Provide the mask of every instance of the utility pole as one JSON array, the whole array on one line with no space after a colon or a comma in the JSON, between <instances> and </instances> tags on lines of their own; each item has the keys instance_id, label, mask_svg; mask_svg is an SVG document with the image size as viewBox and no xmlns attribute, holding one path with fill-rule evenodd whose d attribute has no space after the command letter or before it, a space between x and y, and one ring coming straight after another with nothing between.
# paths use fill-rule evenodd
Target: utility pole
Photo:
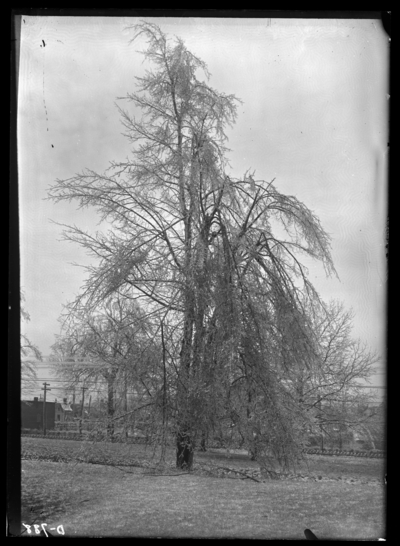
<instances>
[{"instance_id":1,"label":"utility pole","mask_svg":"<svg viewBox=\"0 0 400 546\"><path fill-rule=\"evenodd\" d=\"M84 410L84 391L88 389L86 387L82 387L82 392L81 409L81 419L83 419L84 415L83 416Z\"/></svg>"},{"instance_id":2,"label":"utility pole","mask_svg":"<svg viewBox=\"0 0 400 546\"><path fill-rule=\"evenodd\" d=\"M72 416L74 419L75 415L75 387L73 390L73 406L72 410L73 408L73 414Z\"/></svg>"},{"instance_id":3,"label":"utility pole","mask_svg":"<svg viewBox=\"0 0 400 546\"><path fill-rule=\"evenodd\" d=\"M46 386L49 386L50 384L45 382L43 383L44 387L44 388L40 389L44 391L43 410L43 435L46 435L46 392L52 390Z\"/></svg>"},{"instance_id":4,"label":"utility pole","mask_svg":"<svg viewBox=\"0 0 400 546\"><path fill-rule=\"evenodd\" d=\"M79 432L81 435L82 431L82 423L84 416L84 391L88 389L86 387L82 387L82 391L81 408L81 414L79 422Z\"/></svg>"}]
</instances>

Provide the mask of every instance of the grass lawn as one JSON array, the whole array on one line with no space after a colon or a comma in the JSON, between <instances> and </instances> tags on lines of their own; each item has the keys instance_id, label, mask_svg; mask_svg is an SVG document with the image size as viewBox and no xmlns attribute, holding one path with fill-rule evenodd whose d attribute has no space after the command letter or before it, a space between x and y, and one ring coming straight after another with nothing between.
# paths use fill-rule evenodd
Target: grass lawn
<instances>
[{"instance_id":1,"label":"grass lawn","mask_svg":"<svg viewBox=\"0 0 400 546\"><path fill-rule=\"evenodd\" d=\"M73 461L73 454L86 452L78 442L31 439L23 438L23 454L31 453L31 460L22 460L22 521L27 524L47 522L48 528L63 525L66 536L120 536L262 538L285 538L304 539L304 529L309 528L321 539L375 539L385 536L384 516L385 504L383 484L378 482L383 470L382 460L309 456L310 473L315 476L318 471L323 479L313 481L293 480L271 481L260 483L249 480L209 477L195 471L190 474L177 474L167 469L168 476L153 475L150 470L137 466L112 467ZM257 465L244 456L234 455L229 458L221 452L195 454L196 460L233 468L256 468ZM99 453L115 460L129 457L132 462L145 454L143 446L124 446L112 444L97 445ZM35 450L43 456L46 451L52 458L57 450L66 458L71 457L70 462L57 462L33 459Z\"/></svg>"}]
</instances>

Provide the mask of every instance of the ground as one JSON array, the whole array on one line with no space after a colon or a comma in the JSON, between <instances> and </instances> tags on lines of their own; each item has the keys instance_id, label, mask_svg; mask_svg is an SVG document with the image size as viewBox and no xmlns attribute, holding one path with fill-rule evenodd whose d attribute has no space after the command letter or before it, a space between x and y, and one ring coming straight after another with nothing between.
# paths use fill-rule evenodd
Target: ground
<instances>
[{"instance_id":1,"label":"ground","mask_svg":"<svg viewBox=\"0 0 400 546\"><path fill-rule=\"evenodd\" d=\"M195 454L195 464L193 473L179 472L173 468L173 450L168 451L166 467L158 468L144 447L109 444L88 445L77 442L23 438L22 485L22 522L28 525L47 523L47 527L54 535L58 526L62 525L66 536L123 536L261 538L285 538L304 539L304 529L309 528L321 539L376 539L385 536L385 508L384 461L377 459L358 459L350 457L309 456L306 464L285 480L260 482L257 466L243 453L227 453L222 450ZM147 468L142 465L147 460Z\"/></svg>"}]
</instances>

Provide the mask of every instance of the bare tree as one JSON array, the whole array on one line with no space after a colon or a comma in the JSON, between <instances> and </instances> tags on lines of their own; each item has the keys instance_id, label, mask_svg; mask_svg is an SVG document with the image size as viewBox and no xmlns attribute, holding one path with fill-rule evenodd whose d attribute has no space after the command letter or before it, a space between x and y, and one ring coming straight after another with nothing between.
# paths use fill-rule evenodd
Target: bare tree
<instances>
[{"instance_id":1,"label":"bare tree","mask_svg":"<svg viewBox=\"0 0 400 546\"><path fill-rule=\"evenodd\" d=\"M21 345L21 392L24 396L30 394L38 388L37 379L37 369L36 362L42 360L42 355L37 346L33 344L25 334L21 334L20 347ZM30 321L30 315L26 310L24 305L25 301L25 296L21 291L21 303L20 307L21 313L21 319L26 322Z\"/></svg>"},{"instance_id":2,"label":"bare tree","mask_svg":"<svg viewBox=\"0 0 400 546\"><path fill-rule=\"evenodd\" d=\"M353 312L345 310L342 303L333 300L327 305L309 307L309 314L313 316L313 328L319 341L318 358L311 361L312 366L292 368L286 373L284 380L290 385L295 396L314 419L313 428L324 434L335 436L333 431L346 432L363 429L370 416L359 410L375 403L375 397L365 388L375 370L374 366L379 362L379 355L369 350L366 344L352 337L352 328Z\"/></svg>"},{"instance_id":3,"label":"bare tree","mask_svg":"<svg viewBox=\"0 0 400 546\"><path fill-rule=\"evenodd\" d=\"M209 76L205 63L188 51L180 38L170 41L153 23L141 23L135 27L135 39L145 36L148 46L144 54L156 69L137 79L138 91L125 97L144 114L140 120L119 107L127 138L134 146L132 158L120 163L113 163L104 175L88 170L66 180L57 180L48 193L55 202L76 200L81 207L95 207L103 219L112 225L112 233L91 235L75 227L66 227L65 238L84 246L100 262L88 268L89 275L81 295L87 308L95 309L109 294L119 291L143 303L147 314L162 324L168 324L169 365L175 370L174 414L178 467L191 467L194 445L199 436L230 412L231 388L244 375L253 410L260 418L267 413L270 432L291 421L292 409L284 408L283 395L276 375L281 366L305 366L317 353L315 338L303 302L303 294L313 299L317 297L297 256L301 253L322 261L328 274L335 272L329 249L330 243L316 216L294 197L281 194L272 183L258 180L249 172L239 179L227 175L226 128L235 122L238 99L216 91L206 83ZM282 439L264 430L268 438L268 448L276 453L281 449ZM297 423L285 428L285 440L297 445ZM291 358L282 361L282 345ZM197 78L199 70L206 76L206 82Z\"/></svg>"},{"instance_id":4,"label":"bare tree","mask_svg":"<svg viewBox=\"0 0 400 546\"><path fill-rule=\"evenodd\" d=\"M115 294L107 298L93 313L80 302L81 306L71 304L67 306L61 319L62 331L53 347L53 359L60 361L56 366L57 372L69 381L68 389L80 384L90 384L92 391L107 389L107 404L106 415L108 435L112 438L114 434L116 411L128 417L128 388L135 406L156 404L159 380L160 352L155 344L151 325L137 303ZM128 419L123 419L122 423L126 423Z\"/></svg>"}]
</instances>

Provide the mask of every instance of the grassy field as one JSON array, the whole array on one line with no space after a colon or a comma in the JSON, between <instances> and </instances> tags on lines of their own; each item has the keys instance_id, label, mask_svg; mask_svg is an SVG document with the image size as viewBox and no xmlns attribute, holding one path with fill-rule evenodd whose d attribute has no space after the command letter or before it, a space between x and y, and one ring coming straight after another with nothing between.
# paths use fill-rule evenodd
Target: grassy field
<instances>
[{"instance_id":1,"label":"grassy field","mask_svg":"<svg viewBox=\"0 0 400 546\"><path fill-rule=\"evenodd\" d=\"M151 452L141 445L131 446L111 444L81 444L77 442L22 438L22 521L27 524L48 523L48 529L63 525L66 536L121 536L261 538L304 538L304 529L309 528L321 539L374 539L385 536L384 520L385 494L382 480L384 465L383 460L312 456L308 456L308 468L303 465L291 479L261 482L245 479L244 474L228 473L227 468L239 470L258 479L257 466L243 453L228 454L221 451L196 453L194 471L189 474L176 471L173 467L173 450L168 451L165 468L156 470L156 459L151 461Z\"/></svg>"}]
</instances>

